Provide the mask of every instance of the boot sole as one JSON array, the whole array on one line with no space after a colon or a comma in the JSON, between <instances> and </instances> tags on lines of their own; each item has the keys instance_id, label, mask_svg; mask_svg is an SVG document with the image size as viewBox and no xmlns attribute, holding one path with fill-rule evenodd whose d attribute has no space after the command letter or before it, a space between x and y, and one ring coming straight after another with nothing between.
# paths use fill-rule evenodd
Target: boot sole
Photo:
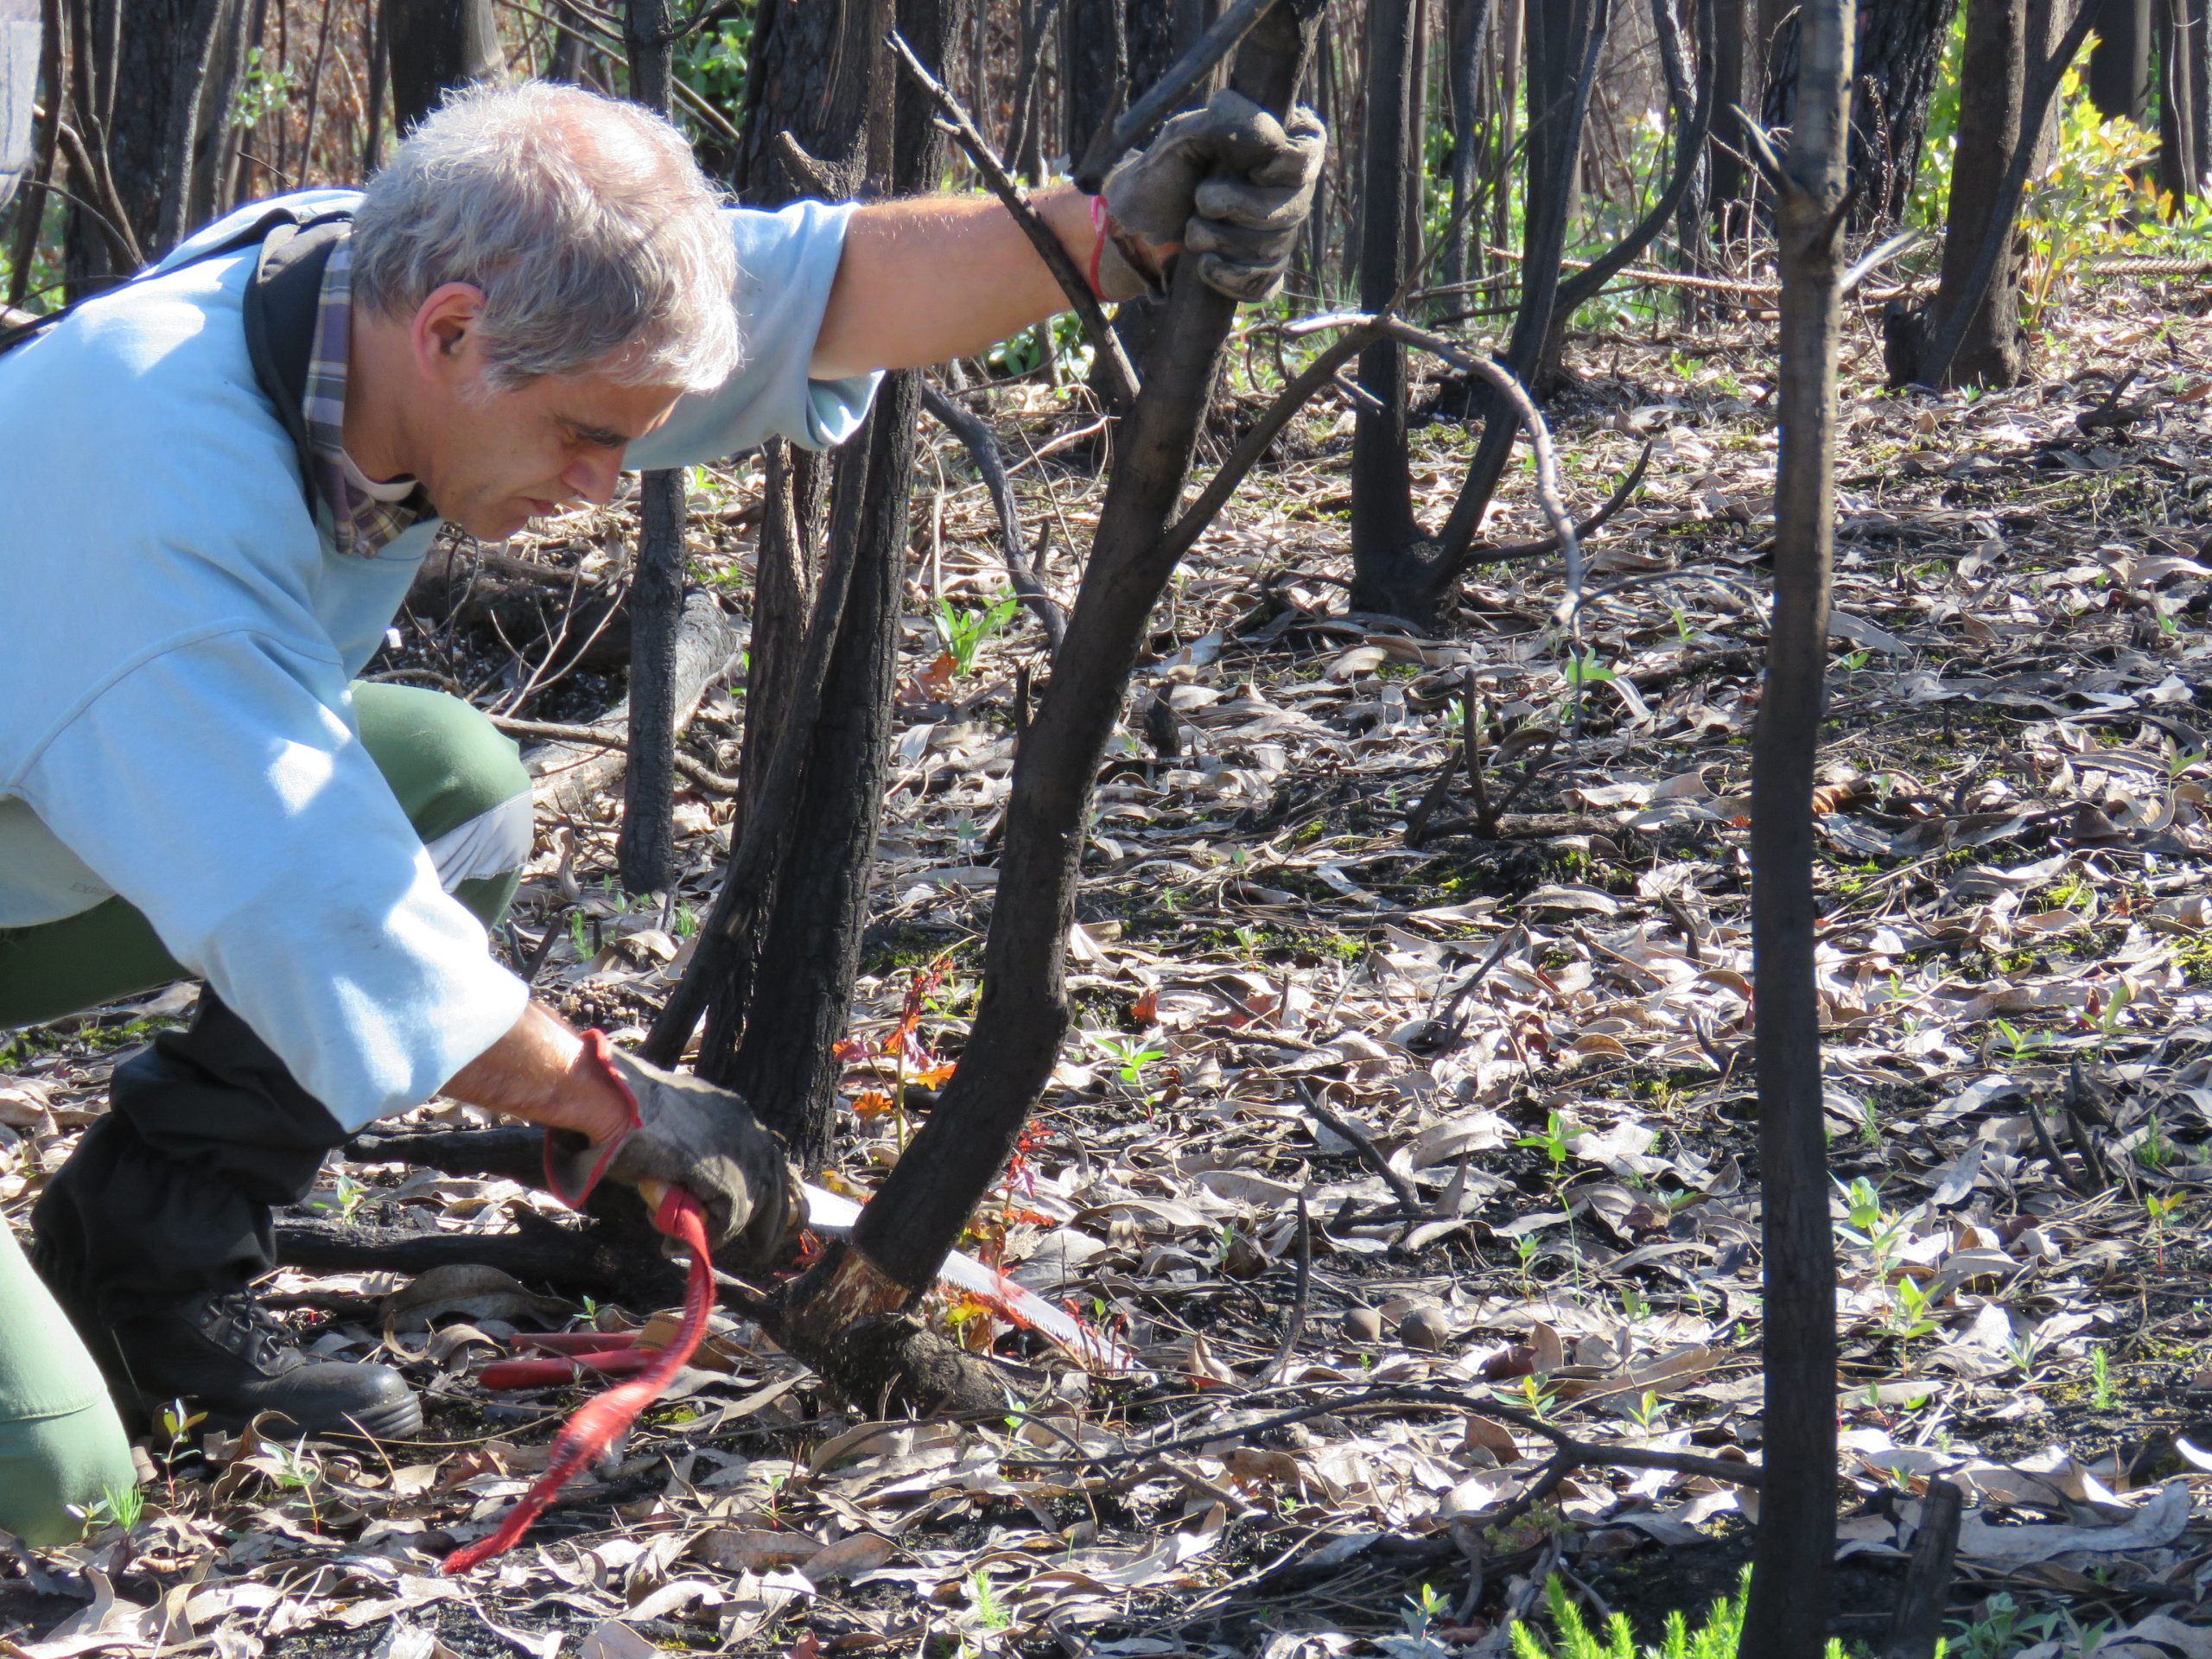
<instances>
[{"instance_id":1,"label":"boot sole","mask_svg":"<svg viewBox=\"0 0 2212 1659\"><path fill-rule=\"evenodd\" d=\"M264 1421L268 1433L283 1437L344 1440L403 1440L420 1437L424 1421L419 1396L411 1389L403 1395L346 1414L339 1423L302 1429L289 1414L272 1408L256 1414L211 1408L187 1397L187 1408L205 1411L204 1427L231 1432L243 1431L251 1421ZM162 1413L175 1403L170 1396L156 1400L142 1395L132 1423L134 1428L149 1432Z\"/></svg>"}]
</instances>

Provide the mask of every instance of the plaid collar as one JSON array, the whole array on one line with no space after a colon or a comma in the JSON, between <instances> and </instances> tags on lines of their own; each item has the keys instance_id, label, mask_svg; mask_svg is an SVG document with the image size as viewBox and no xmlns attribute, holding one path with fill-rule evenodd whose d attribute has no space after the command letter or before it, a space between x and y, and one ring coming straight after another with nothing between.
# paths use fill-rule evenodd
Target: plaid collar
<instances>
[{"instance_id":1,"label":"plaid collar","mask_svg":"<svg viewBox=\"0 0 2212 1659\"><path fill-rule=\"evenodd\" d=\"M311 449L315 486L332 512L335 550L341 555L372 557L404 531L434 513L427 497L419 486L402 501L381 500L358 486L359 470L349 467L343 444L342 424L348 367L350 310L350 239L340 238L330 254L321 286L311 356L302 409Z\"/></svg>"}]
</instances>

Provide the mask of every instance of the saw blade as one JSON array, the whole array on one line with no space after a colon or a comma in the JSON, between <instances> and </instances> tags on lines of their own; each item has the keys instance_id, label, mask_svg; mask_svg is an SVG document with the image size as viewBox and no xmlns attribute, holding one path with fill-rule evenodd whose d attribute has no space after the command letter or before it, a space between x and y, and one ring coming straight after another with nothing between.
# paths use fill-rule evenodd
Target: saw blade
<instances>
[{"instance_id":1,"label":"saw blade","mask_svg":"<svg viewBox=\"0 0 2212 1659\"><path fill-rule=\"evenodd\" d=\"M941 1281L975 1296L1014 1324L1052 1340L1090 1370L1107 1375L1141 1376L1148 1375L1132 1351L1105 1332L1079 1319L971 1256L955 1250L946 1259L938 1274ZM809 1209L809 1226L818 1233L842 1237L849 1234L862 1208L857 1201L811 1183L802 1185Z\"/></svg>"}]
</instances>

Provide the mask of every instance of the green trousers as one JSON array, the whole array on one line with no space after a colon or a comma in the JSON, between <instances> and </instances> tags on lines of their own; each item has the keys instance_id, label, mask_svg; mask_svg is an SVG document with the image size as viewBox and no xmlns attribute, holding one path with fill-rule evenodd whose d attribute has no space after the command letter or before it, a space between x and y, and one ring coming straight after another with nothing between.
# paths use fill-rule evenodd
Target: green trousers
<instances>
[{"instance_id":1,"label":"green trousers","mask_svg":"<svg viewBox=\"0 0 2212 1659\"><path fill-rule=\"evenodd\" d=\"M136 1479L127 1442L97 1367L4 1224L0 1224L0 1529L38 1544L64 1541L79 1534L70 1507L86 1510ZM490 926L511 900L530 842L530 783L512 743L466 702L425 690L385 684L356 684L353 702L362 740L430 852L448 889ZM43 1022L186 978L136 909L117 899L50 925L0 931L0 1028ZM112 1170L106 1202L86 1193L107 1217L101 1226L120 1236L132 1233L132 1217L116 1213ZM220 1179L220 1159L195 1160L194 1180ZM94 1128L121 1132L123 1125L102 1118ZM175 1241L181 1254L196 1241Z\"/></svg>"},{"instance_id":2,"label":"green trousers","mask_svg":"<svg viewBox=\"0 0 2212 1659\"><path fill-rule=\"evenodd\" d=\"M83 1510L137 1484L132 1458L114 1406L95 1364L23 1255L8 1227L0 1224L0 1529L37 1546L63 1543L79 1537L83 1523L67 1512L70 1505Z\"/></svg>"}]
</instances>

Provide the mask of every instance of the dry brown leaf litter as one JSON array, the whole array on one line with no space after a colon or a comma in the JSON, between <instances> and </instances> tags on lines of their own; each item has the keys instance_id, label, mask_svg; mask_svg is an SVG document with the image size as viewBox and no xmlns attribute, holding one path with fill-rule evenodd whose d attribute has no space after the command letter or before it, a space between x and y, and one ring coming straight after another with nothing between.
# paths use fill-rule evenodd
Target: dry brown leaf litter
<instances>
[{"instance_id":1,"label":"dry brown leaf litter","mask_svg":"<svg viewBox=\"0 0 2212 1659\"><path fill-rule=\"evenodd\" d=\"M1422 640L1342 615L1344 419L1318 409L1294 460L1257 479L1177 584L1097 801L1071 953L1079 1030L974 1247L1135 1344L1158 1385L1090 1382L957 1299L937 1314L1039 1379L992 1425L871 1424L840 1412L753 1329L728 1325L665 1406L509 1560L454 1583L434 1563L524 1489L571 1391L489 1396L471 1376L518 1327L637 1322L652 1309L577 1306L494 1276L278 1275L320 1351L397 1358L428 1389L440 1442L355 1452L216 1437L156 1458L145 1519L18 1565L0 1592L0 1650L27 1654L638 1655L649 1651L1502 1652L1501 1623L1554 1567L1642 1614L1727 1586L1756 1495L1694 1475L1591 1467L1499 1529L1550 1447L1484 1409L1534 1411L1599 1443L1757 1458L1759 1302L1745 820L1772 440L1756 340L1607 344L1559 418L1576 490L1591 501L1656 437L1646 491L1595 543L1585 633L1606 674L1570 694L1547 565L1479 571L1452 638ZM1840 1262L1847 1612L1876 1637L1929 1478L1967 1489L1962 1594L2015 1598L2031 1653L2212 1653L2197 1611L2212 1551L2192 1497L2212 1476L2200 1191L2212 1169L2212 980L2205 796L2207 354L2148 297L2111 291L2070 325L2040 386L1966 402L1846 391L1834 719L1823 777L1821 954ZM1039 648L1027 618L983 645L969 675L934 674L933 602L982 605L1003 588L988 503L957 450L938 449L943 510L918 514L906 683L852 1047L843 1184L864 1194L961 1048L1011 767L1014 668ZM538 983L578 1016L634 1028L680 969L727 846L727 803L687 797L678 809L692 866L681 893L639 906L612 892L610 823L547 830L511 943L556 930ZM35 1035L0 1086L0 1202L18 1219L99 1100L113 1052L188 1005L175 994ZM1406 838L1405 821L1452 752L1470 683L1490 729L1560 733L1516 811L1554 819L1542 836ZM388 1167L332 1169L319 1212L452 1232L500 1230L524 1189ZM511 704L530 671L421 627L402 666ZM1072 402L1030 388L993 408L1014 460L1091 422ZM702 479L709 577L741 599L751 537L729 528L743 484ZM1047 459L1018 474L1027 514L1086 535L1096 488ZM2127 431L2079 428L2117 366L2143 362L2163 401ZM595 514L542 556L620 579L619 524ZM1427 428L1419 486L1434 512L1451 491L1465 434ZM588 719L607 688L580 674L512 712ZM721 702L689 740L720 771L735 768L735 722ZM1157 753L1137 714L1163 698L1179 753ZM1497 533L1534 533L1511 492ZM1388 1160L1387 1179L1315 1106Z\"/></svg>"}]
</instances>

